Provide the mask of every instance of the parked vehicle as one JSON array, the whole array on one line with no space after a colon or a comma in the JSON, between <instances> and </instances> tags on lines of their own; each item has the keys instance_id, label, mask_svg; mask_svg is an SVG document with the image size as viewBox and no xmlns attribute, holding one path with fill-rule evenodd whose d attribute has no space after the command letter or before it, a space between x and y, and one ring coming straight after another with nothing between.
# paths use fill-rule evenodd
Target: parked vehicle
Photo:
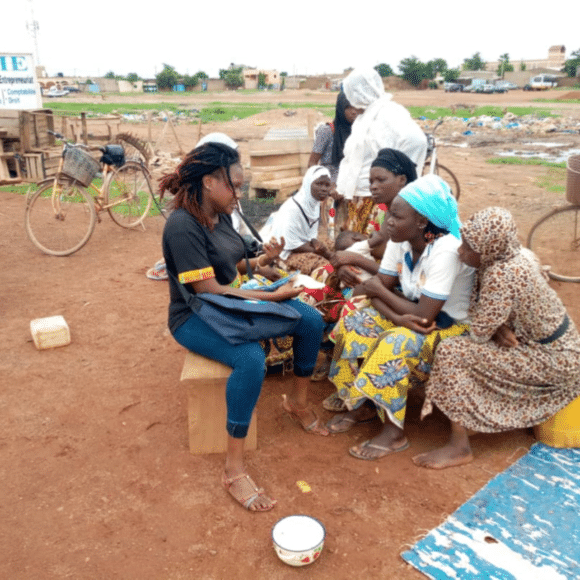
<instances>
[{"instance_id":1,"label":"parked vehicle","mask_svg":"<svg viewBox=\"0 0 580 580\"><path fill-rule=\"evenodd\" d=\"M444 84L444 88L445 92L462 92L465 86L459 83L447 82L445 83Z\"/></svg>"},{"instance_id":2,"label":"parked vehicle","mask_svg":"<svg viewBox=\"0 0 580 580\"><path fill-rule=\"evenodd\" d=\"M47 91L43 91L43 96L49 97L50 98L57 97L61 97L65 96L69 94L69 91L65 89L61 90L57 89L57 88L53 86Z\"/></svg>"},{"instance_id":3,"label":"parked vehicle","mask_svg":"<svg viewBox=\"0 0 580 580\"><path fill-rule=\"evenodd\" d=\"M531 88L530 90L546 90L553 87L557 86L558 77L552 75L546 74L541 74L531 78L529 84Z\"/></svg>"},{"instance_id":4,"label":"parked vehicle","mask_svg":"<svg viewBox=\"0 0 580 580\"><path fill-rule=\"evenodd\" d=\"M471 84L467 86L462 89L466 92L482 92L477 90L477 88L487 83L486 82L485 79L472 79Z\"/></svg>"},{"instance_id":5,"label":"parked vehicle","mask_svg":"<svg viewBox=\"0 0 580 580\"><path fill-rule=\"evenodd\" d=\"M506 91L520 88L515 84L509 81L501 80L495 83L495 86L498 87L502 88Z\"/></svg>"}]
</instances>

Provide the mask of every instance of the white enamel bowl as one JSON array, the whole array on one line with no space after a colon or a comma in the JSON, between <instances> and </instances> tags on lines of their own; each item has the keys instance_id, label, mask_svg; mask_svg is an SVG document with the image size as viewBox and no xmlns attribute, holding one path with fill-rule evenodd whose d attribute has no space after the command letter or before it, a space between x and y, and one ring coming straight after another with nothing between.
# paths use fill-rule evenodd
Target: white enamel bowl
<instances>
[{"instance_id":1,"label":"white enamel bowl","mask_svg":"<svg viewBox=\"0 0 580 580\"><path fill-rule=\"evenodd\" d=\"M317 519L304 515L292 515L279 520L272 529L272 537L274 548L279 558L285 563L292 566L303 566L311 563L318 558L323 548L326 532L324 526Z\"/></svg>"}]
</instances>

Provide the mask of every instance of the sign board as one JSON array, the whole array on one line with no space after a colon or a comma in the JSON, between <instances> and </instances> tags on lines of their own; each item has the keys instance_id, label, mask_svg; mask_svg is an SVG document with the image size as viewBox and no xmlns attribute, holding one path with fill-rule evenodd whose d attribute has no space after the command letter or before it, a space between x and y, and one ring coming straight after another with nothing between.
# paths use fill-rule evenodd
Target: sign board
<instances>
[{"instance_id":1,"label":"sign board","mask_svg":"<svg viewBox=\"0 0 580 580\"><path fill-rule=\"evenodd\" d=\"M36 71L32 54L18 53L4 53L0 52L0 109L17 109L22 110L42 108L42 104L40 88L36 75Z\"/></svg>"}]
</instances>

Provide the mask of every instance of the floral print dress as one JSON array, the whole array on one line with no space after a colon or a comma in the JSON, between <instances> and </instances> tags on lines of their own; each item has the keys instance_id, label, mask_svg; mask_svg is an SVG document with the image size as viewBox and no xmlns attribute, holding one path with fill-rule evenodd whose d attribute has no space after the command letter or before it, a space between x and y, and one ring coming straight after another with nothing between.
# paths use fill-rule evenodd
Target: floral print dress
<instances>
[{"instance_id":1,"label":"floral print dress","mask_svg":"<svg viewBox=\"0 0 580 580\"><path fill-rule=\"evenodd\" d=\"M470 303L471 330L469 335L450 339L438 347L430 377L426 387L426 398L422 415L429 414L433 403L452 421L478 432L496 432L532 426L543 422L580 395L580 336L557 294L546 282L537 263L519 244L515 224L509 212L500 208L489 208L474 215L462 228L463 239L482 257ZM516 335L519 344L514 347L501 347L491 340L500 324L506 324Z\"/></svg>"}]
</instances>

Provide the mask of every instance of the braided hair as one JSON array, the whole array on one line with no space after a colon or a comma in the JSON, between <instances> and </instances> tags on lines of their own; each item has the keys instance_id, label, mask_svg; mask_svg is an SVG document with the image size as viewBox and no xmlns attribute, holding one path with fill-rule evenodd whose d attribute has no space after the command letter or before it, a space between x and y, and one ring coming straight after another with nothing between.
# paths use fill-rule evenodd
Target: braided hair
<instances>
[{"instance_id":1,"label":"braided hair","mask_svg":"<svg viewBox=\"0 0 580 580\"><path fill-rule=\"evenodd\" d=\"M231 166L240 163L239 153L234 149L221 143L209 142L190 151L174 172L164 175L159 181L160 194L161 198L166 191L174 195L173 205L175 209L182 208L189 212L204 226L213 229L213 224L210 218L202 208L203 196L203 185L202 180L205 175L219 175L228 184L232 191L235 189L231 179L230 170Z\"/></svg>"}]
</instances>

